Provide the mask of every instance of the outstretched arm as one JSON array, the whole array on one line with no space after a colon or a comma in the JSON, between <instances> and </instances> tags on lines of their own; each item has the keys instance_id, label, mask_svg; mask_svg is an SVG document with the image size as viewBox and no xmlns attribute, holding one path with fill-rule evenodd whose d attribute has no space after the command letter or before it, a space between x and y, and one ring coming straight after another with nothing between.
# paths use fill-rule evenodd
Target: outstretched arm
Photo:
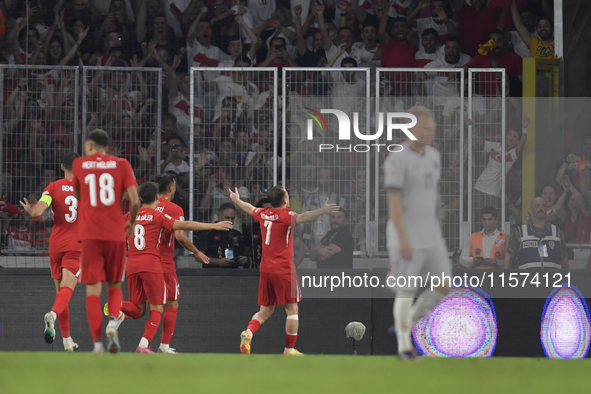
<instances>
[{"instance_id":1,"label":"outstretched arm","mask_svg":"<svg viewBox=\"0 0 591 394\"><path fill-rule=\"evenodd\" d=\"M49 206L46 202L42 201L37 202L34 206L31 205L25 197L24 200L24 204L21 200L20 203L23 208L31 218L33 218L41 216L45 210L46 210L50 207Z\"/></svg>"},{"instance_id":2,"label":"outstretched arm","mask_svg":"<svg viewBox=\"0 0 591 394\"><path fill-rule=\"evenodd\" d=\"M517 7L516 1L514 0L511 5L511 12L514 24L518 33L523 41L529 49L530 39L530 34L526 27L525 27L523 23Z\"/></svg>"},{"instance_id":3,"label":"outstretched arm","mask_svg":"<svg viewBox=\"0 0 591 394\"><path fill-rule=\"evenodd\" d=\"M184 221L176 220L173 225L173 230L203 231L206 230L216 230L227 231L232 228L232 223L228 221L219 222L215 223L204 223L188 221Z\"/></svg>"},{"instance_id":4,"label":"outstretched arm","mask_svg":"<svg viewBox=\"0 0 591 394\"><path fill-rule=\"evenodd\" d=\"M299 224L311 221L315 219L319 216L323 214L328 214L339 211L340 207L335 204L328 204L329 199L327 198L323 207L316 210L310 211L305 212L297 216L296 221L296 225Z\"/></svg>"},{"instance_id":5,"label":"outstretched arm","mask_svg":"<svg viewBox=\"0 0 591 394\"><path fill-rule=\"evenodd\" d=\"M236 187L235 191L229 190L230 192L230 197L233 203L235 204L246 213L250 215L252 215L253 210L254 211L255 207L249 203L240 200L240 196Z\"/></svg>"},{"instance_id":6,"label":"outstretched arm","mask_svg":"<svg viewBox=\"0 0 591 394\"><path fill-rule=\"evenodd\" d=\"M196 260L200 261L205 264L209 264L210 261L208 257L201 252L197 248L191 241L187 236L184 230L175 230L175 237L181 246L194 254Z\"/></svg>"},{"instance_id":7,"label":"outstretched arm","mask_svg":"<svg viewBox=\"0 0 591 394\"><path fill-rule=\"evenodd\" d=\"M390 38L389 34L386 32L387 28L388 20L388 14L389 13L385 12L380 20L379 25L378 34L380 45L385 46L389 45Z\"/></svg>"}]
</instances>

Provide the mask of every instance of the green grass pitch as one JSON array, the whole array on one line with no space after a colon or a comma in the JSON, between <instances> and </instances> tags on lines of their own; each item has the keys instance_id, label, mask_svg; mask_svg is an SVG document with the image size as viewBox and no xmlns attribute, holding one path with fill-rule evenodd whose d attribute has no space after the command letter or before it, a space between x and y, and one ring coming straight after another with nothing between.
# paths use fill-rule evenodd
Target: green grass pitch
<instances>
[{"instance_id":1,"label":"green grass pitch","mask_svg":"<svg viewBox=\"0 0 591 394\"><path fill-rule=\"evenodd\" d=\"M290 357L279 355L183 354L175 355L122 353L117 355L106 354L97 356L89 353L21 352L0 352L0 394L25 393L80 393L123 394L146 393L347 393L479 393L558 393L587 392L591 380L589 372L591 365L588 360L557 360L522 358L444 359L423 358L417 362L402 362L394 357L372 356L335 356L307 355L303 357Z\"/></svg>"}]
</instances>

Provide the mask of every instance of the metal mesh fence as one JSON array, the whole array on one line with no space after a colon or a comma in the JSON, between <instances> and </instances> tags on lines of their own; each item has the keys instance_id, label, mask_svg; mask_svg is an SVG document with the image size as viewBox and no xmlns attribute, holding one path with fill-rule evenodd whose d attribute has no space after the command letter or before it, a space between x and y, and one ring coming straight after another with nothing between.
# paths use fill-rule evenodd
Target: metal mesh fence
<instances>
[{"instance_id":1,"label":"metal mesh fence","mask_svg":"<svg viewBox=\"0 0 591 394\"><path fill-rule=\"evenodd\" d=\"M161 114L162 71L158 68L96 67L83 67L82 122L84 126L83 141L86 133L96 129L103 129L109 134L111 143L109 153L126 159L132 164L138 184L154 180L155 176L168 166L162 164L160 148L162 143Z\"/></svg>"},{"instance_id":2,"label":"metal mesh fence","mask_svg":"<svg viewBox=\"0 0 591 394\"><path fill-rule=\"evenodd\" d=\"M405 112L418 103L428 108L433 112L437 126L436 135L433 144L440 152L442 171L440 181L441 208L443 233L450 251L461 246L460 225L463 220L464 190L464 177L468 162L463 155L465 148L465 136L461 133L463 129L465 106L464 73L462 69L386 69L378 68L376 79L378 83L375 89L376 103L376 119L379 111L383 116L388 112ZM386 222L388 215L385 192L383 186L383 176L382 165L388 153L385 149L375 157L375 173L379 175L374 179L375 197L374 204L377 208L373 219L377 226L378 254L387 256L386 239ZM382 134L379 142L385 144L404 142L406 138L402 131L397 130L393 132L393 140L388 142L386 133Z\"/></svg>"},{"instance_id":3,"label":"metal mesh fence","mask_svg":"<svg viewBox=\"0 0 591 394\"><path fill-rule=\"evenodd\" d=\"M25 260L33 265L38 259L33 256L46 256L47 254L53 218L50 210L45 211L44 216L32 219L22 211L19 202L25 198L32 204L37 203L47 185L63 176L60 165L64 154L77 149L79 136L78 113L78 67L34 66L6 66L0 67L0 79L2 83L2 148L0 164L2 171L1 196L1 232L2 254L9 256L19 255L30 256Z\"/></svg>"},{"instance_id":4,"label":"metal mesh fence","mask_svg":"<svg viewBox=\"0 0 591 394\"><path fill-rule=\"evenodd\" d=\"M255 205L280 178L283 164L283 155L281 151L281 134L277 132L281 109L277 104L278 89L281 85L276 68L200 68L191 68L191 75L178 75L178 80L170 83L177 84L178 90L169 92L169 113L176 116L179 125L185 131L181 136L188 148L186 184L189 203L184 207L188 212L188 216L200 221L216 221L219 207L224 203L231 202L228 189L238 188L241 198ZM234 229L244 234L252 223L252 219L237 208ZM172 146L164 146L163 152L170 148L172 153Z\"/></svg>"},{"instance_id":5,"label":"metal mesh fence","mask_svg":"<svg viewBox=\"0 0 591 394\"><path fill-rule=\"evenodd\" d=\"M283 104L286 109L284 113L284 140L288 165L285 172L286 188L289 192L291 208L299 213L320 208L327 199L345 209L349 230L354 239L356 256L367 254L368 228L370 213L370 152L359 144L367 141L360 141L349 127L342 129L340 116L346 115L353 126L366 135L369 129L370 81L369 69L326 68L322 69L296 68L283 68L284 93ZM296 261L303 257L305 251L313 249L331 228L328 215L322 215L314 221L298 227L295 235L300 240L294 244L299 245ZM343 139L343 131L352 135L350 139ZM341 115L329 112L323 110L340 111Z\"/></svg>"}]
</instances>

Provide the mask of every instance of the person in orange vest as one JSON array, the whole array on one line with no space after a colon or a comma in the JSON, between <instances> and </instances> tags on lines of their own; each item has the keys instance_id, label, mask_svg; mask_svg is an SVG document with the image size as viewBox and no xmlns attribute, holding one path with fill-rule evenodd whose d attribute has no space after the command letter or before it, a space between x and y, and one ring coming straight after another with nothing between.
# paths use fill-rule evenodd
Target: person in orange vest
<instances>
[{"instance_id":1,"label":"person in orange vest","mask_svg":"<svg viewBox=\"0 0 591 394\"><path fill-rule=\"evenodd\" d=\"M485 206L481 211L481 222L483 229L472 234L469 241L469 247L465 248L460 257L460 263L463 267L481 269L493 269L502 268L504 263L505 251L508 235L498 230L497 227L499 214L497 209L491 206Z\"/></svg>"},{"instance_id":2,"label":"person in orange vest","mask_svg":"<svg viewBox=\"0 0 591 394\"><path fill-rule=\"evenodd\" d=\"M580 170L583 165L587 165L591 167L591 134L585 134L582 139L582 148L583 154L577 157L575 154L569 154L565 159L557 174L556 179L558 183L562 183L564 176L568 174L573 179L573 183L576 188L580 188L579 175Z\"/></svg>"}]
</instances>

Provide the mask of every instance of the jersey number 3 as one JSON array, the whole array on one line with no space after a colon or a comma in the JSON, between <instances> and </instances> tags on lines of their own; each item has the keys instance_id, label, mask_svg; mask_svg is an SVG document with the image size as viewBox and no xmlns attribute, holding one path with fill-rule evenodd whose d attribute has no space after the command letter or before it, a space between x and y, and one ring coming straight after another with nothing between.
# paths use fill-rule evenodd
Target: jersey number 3
<instances>
[{"instance_id":1,"label":"jersey number 3","mask_svg":"<svg viewBox=\"0 0 591 394\"><path fill-rule=\"evenodd\" d=\"M114 179L112 175L107 173L102 173L99 178L99 198L102 205L107 206L111 206L115 201L115 192L114 188L115 184ZM97 204L97 195L96 174L88 174L84 179L85 183L89 185L89 191L90 205L96 208Z\"/></svg>"},{"instance_id":2,"label":"jersey number 3","mask_svg":"<svg viewBox=\"0 0 591 394\"><path fill-rule=\"evenodd\" d=\"M73 196L67 196L65 200L65 206L69 206L69 210L72 214L66 213L65 216L65 220L69 223L74 223L77 217L77 207L78 203L77 199Z\"/></svg>"}]
</instances>

